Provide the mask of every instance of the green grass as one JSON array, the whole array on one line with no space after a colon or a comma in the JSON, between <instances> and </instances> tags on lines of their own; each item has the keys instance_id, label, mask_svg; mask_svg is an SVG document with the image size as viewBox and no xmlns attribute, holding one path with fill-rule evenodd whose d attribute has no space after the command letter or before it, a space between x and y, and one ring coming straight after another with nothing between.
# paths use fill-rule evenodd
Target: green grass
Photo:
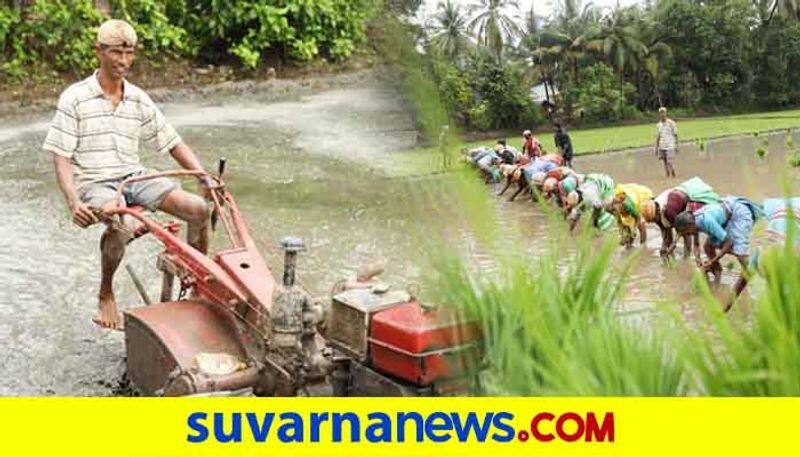
<instances>
[{"instance_id":1,"label":"green grass","mask_svg":"<svg viewBox=\"0 0 800 457\"><path fill-rule=\"evenodd\" d=\"M677 119L680 141L705 143L706 139L740 135L752 135L770 131L800 128L800 110L788 110L784 111L754 113L739 115ZM590 154L652 146L655 140L655 120L646 124L615 126L611 127L569 130L576 155ZM438 148L432 147L399 152L392 154L396 167L391 171L400 175L417 173L423 170L429 172L442 170L441 153ZM462 148L472 148L484 145L491 146L493 139L457 143L451 152L455 157ZM554 150L552 135L551 131L540 128L536 134L547 150ZM504 133L511 146L521 147L521 128L520 131L509 131Z\"/></svg>"},{"instance_id":2,"label":"green grass","mask_svg":"<svg viewBox=\"0 0 800 457\"><path fill-rule=\"evenodd\" d=\"M777 112L755 113L740 115L682 119L677 119L680 141L685 142L737 135L747 135L776 130L800 128L800 109ZM583 130L579 129L570 131L576 155L650 146L655 143L655 119L653 123L602 128L596 128ZM548 147L552 141L549 132L541 139Z\"/></svg>"}]
</instances>

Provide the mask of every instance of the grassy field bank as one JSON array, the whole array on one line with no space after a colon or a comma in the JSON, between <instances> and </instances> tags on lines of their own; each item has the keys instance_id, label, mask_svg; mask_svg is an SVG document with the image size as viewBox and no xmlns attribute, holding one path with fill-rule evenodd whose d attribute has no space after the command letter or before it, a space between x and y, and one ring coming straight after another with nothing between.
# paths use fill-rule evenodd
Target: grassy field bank
<instances>
[{"instance_id":1,"label":"grassy field bank","mask_svg":"<svg viewBox=\"0 0 800 457\"><path fill-rule=\"evenodd\" d=\"M680 141L683 142L737 135L745 135L775 130L800 128L800 109L774 112L755 113L740 115L696 118L676 119ZM576 154L586 154L649 146L655 143L655 121L645 124L586 129L576 129L570 131ZM540 139L547 148L553 148L551 132L540 131ZM522 135L516 133L514 137Z\"/></svg>"}]
</instances>

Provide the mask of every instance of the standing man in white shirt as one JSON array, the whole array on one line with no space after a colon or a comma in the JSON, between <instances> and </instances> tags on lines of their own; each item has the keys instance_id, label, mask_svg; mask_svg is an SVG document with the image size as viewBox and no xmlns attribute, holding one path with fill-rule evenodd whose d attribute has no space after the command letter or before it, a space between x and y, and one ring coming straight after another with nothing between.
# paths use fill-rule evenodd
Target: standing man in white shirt
<instances>
[{"instance_id":1,"label":"standing man in white shirt","mask_svg":"<svg viewBox=\"0 0 800 457\"><path fill-rule=\"evenodd\" d=\"M667 117L667 111L665 107L661 107L658 112L659 114L659 121L657 124L657 137L655 145L655 153L658 159L663 161L666 174L667 177L676 177L674 165L674 158L676 154L678 145L678 133L675 121Z\"/></svg>"},{"instance_id":2,"label":"standing man in white shirt","mask_svg":"<svg viewBox=\"0 0 800 457\"><path fill-rule=\"evenodd\" d=\"M118 20L108 20L98 30L96 52L100 66L94 74L66 89L59 98L57 110L42 149L52 154L57 181L75 224L83 228L98 222L97 211L106 212L122 204L144 206L151 210L161 210L188 222L187 236L189 244L205 254L208 243L208 207L203 198L185 191L174 181L162 178L133 183L123 190L124 202L116 201L116 193L121 183L127 178L148 173L139 161L139 143L145 143L162 153L169 153L183 169L204 171L197 157L167 121L159 109L146 93L125 79L135 58L137 35L129 23ZM122 330L122 322L113 292L113 276L123 256L130 233L109 225L100 241L102 274L99 295L99 313L92 321L105 328ZM207 189L212 183L206 173L200 181Z\"/></svg>"}]
</instances>

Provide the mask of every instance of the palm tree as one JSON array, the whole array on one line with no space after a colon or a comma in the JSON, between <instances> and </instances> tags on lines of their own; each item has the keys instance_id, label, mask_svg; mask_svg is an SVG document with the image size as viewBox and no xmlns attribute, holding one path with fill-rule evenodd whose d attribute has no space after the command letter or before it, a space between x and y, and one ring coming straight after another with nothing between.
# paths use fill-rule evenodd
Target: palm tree
<instances>
[{"instance_id":1,"label":"palm tree","mask_svg":"<svg viewBox=\"0 0 800 457\"><path fill-rule=\"evenodd\" d=\"M800 20L800 1L796 0L776 0L773 9L777 11L778 14L785 18L793 20Z\"/></svg>"},{"instance_id":2,"label":"palm tree","mask_svg":"<svg viewBox=\"0 0 800 457\"><path fill-rule=\"evenodd\" d=\"M497 60L501 58L503 49L505 44L514 40L520 33L520 29L517 23L518 16L507 11L513 8L516 12L519 8L517 0L475 0L468 8L472 17L468 25L470 29L475 30L479 43L490 49Z\"/></svg>"},{"instance_id":3,"label":"palm tree","mask_svg":"<svg viewBox=\"0 0 800 457\"><path fill-rule=\"evenodd\" d=\"M663 105L660 92L658 86L658 81L663 67L666 61L671 58L673 54L671 46L667 43L667 39L660 34L657 24L653 20L651 16L646 16L646 18L637 22L637 35L646 48L646 51L642 59L641 66L645 73L652 80L652 89L659 107ZM647 95L642 87L641 80L642 73L640 69L640 74L637 74L637 82L639 87L640 101L640 105L643 109L646 103L645 98Z\"/></svg>"},{"instance_id":4,"label":"palm tree","mask_svg":"<svg viewBox=\"0 0 800 457\"><path fill-rule=\"evenodd\" d=\"M471 45L470 39L467 33L467 18L460 6L454 3L450 0L443 2L438 2L437 11L433 18L435 23L431 26L432 32L430 43L431 46L452 60L458 62Z\"/></svg>"},{"instance_id":5,"label":"palm tree","mask_svg":"<svg viewBox=\"0 0 800 457\"><path fill-rule=\"evenodd\" d=\"M626 74L635 78L635 82L639 89L640 101L640 106L645 105L644 94L641 87L642 77L646 74L652 81L653 88L660 103L660 97L657 86L657 81L662 63L672 55L672 48L657 35L655 24L644 18L636 7L622 8L617 7L608 15L602 19L600 28L596 30L592 36L587 36L584 45L584 49L598 54L613 67L620 77L620 82L623 83Z\"/></svg>"},{"instance_id":6,"label":"palm tree","mask_svg":"<svg viewBox=\"0 0 800 457\"><path fill-rule=\"evenodd\" d=\"M763 24L767 25L772 21L773 17L778 16L792 20L800 20L800 0L756 0L755 2L759 12L759 15Z\"/></svg>"},{"instance_id":7,"label":"palm tree","mask_svg":"<svg viewBox=\"0 0 800 457\"><path fill-rule=\"evenodd\" d=\"M525 15L521 29L521 38L518 47L520 53L529 55L535 51L540 45L540 35L541 33L540 18L536 13L534 7L535 1L531 3L531 8Z\"/></svg>"},{"instance_id":8,"label":"palm tree","mask_svg":"<svg viewBox=\"0 0 800 457\"><path fill-rule=\"evenodd\" d=\"M565 33L576 36L582 33L584 28L589 24L597 20L598 11L592 2L587 2L583 4L582 0L563 0L563 3L556 3L557 12L555 17L558 28Z\"/></svg>"},{"instance_id":9,"label":"palm tree","mask_svg":"<svg viewBox=\"0 0 800 457\"><path fill-rule=\"evenodd\" d=\"M554 20L539 33L539 44L533 54L538 63L545 66L549 75L559 76L562 84L568 66L571 70L572 78L576 79L580 60L584 59L587 51L586 44L588 39L598 34L598 28L599 12L590 1L584 4L579 0L563 0L563 3L556 4L558 9Z\"/></svg>"},{"instance_id":10,"label":"palm tree","mask_svg":"<svg viewBox=\"0 0 800 457\"><path fill-rule=\"evenodd\" d=\"M633 22L634 17L625 9L616 8L602 19L600 28L596 30L593 36L587 37L585 48L600 54L622 77L626 70L635 72L647 53L647 47L639 38L637 31Z\"/></svg>"}]
</instances>

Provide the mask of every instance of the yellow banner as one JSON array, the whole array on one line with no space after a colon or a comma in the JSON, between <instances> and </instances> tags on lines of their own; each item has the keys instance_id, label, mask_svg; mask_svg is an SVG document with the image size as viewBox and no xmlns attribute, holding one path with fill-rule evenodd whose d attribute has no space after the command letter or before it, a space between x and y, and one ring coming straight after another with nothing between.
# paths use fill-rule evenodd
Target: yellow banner
<instances>
[{"instance_id":1,"label":"yellow banner","mask_svg":"<svg viewBox=\"0 0 800 457\"><path fill-rule=\"evenodd\" d=\"M796 413L800 408L800 399L626 398L271 398L138 399L132 398L8 398L0 400L3 455L160 456L284 455L289 456L317 455L378 456L508 456L512 455L617 456L668 456L797 455L799 451Z\"/></svg>"}]
</instances>

